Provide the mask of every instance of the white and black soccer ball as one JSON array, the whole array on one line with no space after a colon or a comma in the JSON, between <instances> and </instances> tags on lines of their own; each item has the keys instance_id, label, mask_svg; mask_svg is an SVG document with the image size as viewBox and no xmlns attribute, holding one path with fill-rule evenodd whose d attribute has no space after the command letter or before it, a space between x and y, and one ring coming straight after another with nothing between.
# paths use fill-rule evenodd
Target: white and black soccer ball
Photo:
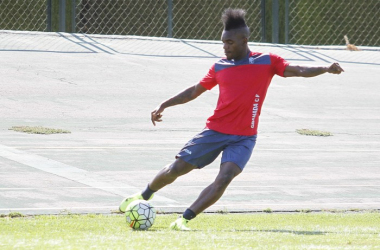
<instances>
[{"instance_id":1,"label":"white and black soccer ball","mask_svg":"<svg viewBox=\"0 0 380 250\"><path fill-rule=\"evenodd\" d=\"M152 226L154 222L156 217L156 213L155 208L146 201L142 200L137 200L129 204L125 212L126 220L128 225L133 229L147 230L148 229Z\"/></svg>"}]
</instances>

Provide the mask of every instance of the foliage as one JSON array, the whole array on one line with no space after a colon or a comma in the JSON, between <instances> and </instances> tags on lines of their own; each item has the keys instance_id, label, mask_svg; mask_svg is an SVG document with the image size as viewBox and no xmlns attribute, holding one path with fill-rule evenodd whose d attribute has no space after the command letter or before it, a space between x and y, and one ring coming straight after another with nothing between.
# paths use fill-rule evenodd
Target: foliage
<instances>
[{"instance_id":1,"label":"foliage","mask_svg":"<svg viewBox=\"0 0 380 250\"><path fill-rule=\"evenodd\" d=\"M66 130L50 128L46 128L41 126L37 126L33 127L29 126L11 126L13 127L8 130L10 130L32 134L58 134L71 133L70 131Z\"/></svg>"},{"instance_id":2,"label":"foliage","mask_svg":"<svg viewBox=\"0 0 380 250\"><path fill-rule=\"evenodd\" d=\"M297 129L296 131L298 134L310 136L322 136L324 137L328 136L332 136L332 133L324 131L315 130L305 129Z\"/></svg>"}]
</instances>

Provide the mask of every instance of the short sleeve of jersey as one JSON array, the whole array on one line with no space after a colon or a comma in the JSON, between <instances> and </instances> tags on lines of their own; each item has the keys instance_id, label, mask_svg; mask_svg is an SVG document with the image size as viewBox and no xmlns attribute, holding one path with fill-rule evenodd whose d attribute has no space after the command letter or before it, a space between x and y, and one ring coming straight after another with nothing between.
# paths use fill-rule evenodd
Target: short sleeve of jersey
<instances>
[{"instance_id":1,"label":"short sleeve of jersey","mask_svg":"<svg viewBox=\"0 0 380 250\"><path fill-rule=\"evenodd\" d=\"M209 70L209 71L200 82L201 85L207 89L210 90L217 85L217 83L215 75L215 63Z\"/></svg>"},{"instance_id":2,"label":"short sleeve of jersey","mask_svg":"<svg viewBox=\"0 0 380 250\"><path fill-rule=\"evenodd\" d=\"M284 77L284 73L285 69L289 64L285 59L281 58L281 57L274 54L270 54L271 61L274 71L274 73L282 77Z\"/></svg>"}]
</instances>

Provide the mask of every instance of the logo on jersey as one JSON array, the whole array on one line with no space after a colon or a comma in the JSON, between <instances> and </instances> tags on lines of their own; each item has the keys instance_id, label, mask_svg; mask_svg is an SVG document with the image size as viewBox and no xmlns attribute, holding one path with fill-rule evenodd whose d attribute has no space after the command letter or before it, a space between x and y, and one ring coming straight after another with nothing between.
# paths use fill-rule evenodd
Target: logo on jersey
<instances>
[{"instance_id":1,"label":"logo on jersey","mask_svg":"<svg viewBox=\"0 0 380 250\"><path fill-rule=\"evenodd\" d=\"M182 150L191 155L193 153L191 151L187 149L184 149Z\"/></svg>"},{"instance_id":2,"label":"logo on jersey","mask_svg":"<svg viewBox=\"0 0 380 250\"><path fill-rule=\"evenodd\" d=\"M255 126L255 121L259 107L260 96L256 94L253 106L252 113L252 117L251 128L253 129Z\"/></svg>"}]
</instances>

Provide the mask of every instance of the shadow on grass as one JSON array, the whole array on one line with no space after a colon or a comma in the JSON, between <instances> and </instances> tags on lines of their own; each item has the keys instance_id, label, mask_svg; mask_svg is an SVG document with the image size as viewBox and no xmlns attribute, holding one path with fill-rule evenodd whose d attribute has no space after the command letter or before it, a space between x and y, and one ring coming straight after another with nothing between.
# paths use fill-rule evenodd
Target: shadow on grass
<instances>
[{"instance_id":1,"label":"shadow on grass","mask_svg":"<svg viewBox=\"0 0 380 250\"><path fill-rule=\"evenodd\" d=\"M289 233L299 235L324 235L329 233L331 232L314 231L304 231L286 230L254 230L258 232L259 232L282 233Z\"/></svg>"},{"instance_id":2,"label":"shadow on grass","mask_svg":"<svg viewBox=\"0 0 380 250\"><path fill-rule=\"evenodd\" d=\"M257 232L280 233L284 233L300 235L325 235L331 233L331 232L311 231L303 231L285 230L228 230L226 231L235 232ZM169 230L168 228L164 227L156 227L156 228L145 230L130 230L133 232L156 232ZM179 232L189 233L192 232L206 232L210 230L205 230L193 229L189 231L176 231ZM210 231L218 232L222 232L225 230L212 230Z\"/></svg>"},{"instance_id":3,"label":"shadow on grass","mask_svg":"<svg viewBox=\"0 0 380 250\"><path fill-rule=\"evenodd\" d=\"M346 234L346 232L340 232L322 231L305 231L287 230L283 230L280 229L276 230L233 230L233 232L259 232L278 233L284 233L300 235L317 235L336 234ZM356 232L353 234L372 235L378 235L378 233L376 232Z\"/></svg>"},{"instance_id":4,"label":"shadow on grass","mask_svg":"<svg viewBox=\"0 0 380 250\"><path fill-rule=\"evenodd\" d=\"M249 230L250 229L242 230L235 230L237 229L229 230L216 230L218 229L213 230L209 229L205 230L199 229L192 229L189 231L174 231L172 232L185 233L198 233L213 232L217 233L226 232L255 232L260 233L264 232L271 233L282 233L286 234L305 235L317 235L338 234L346 234L346 232L341 232L321 231L308 231L286 230L279 229L265 230L253 230L255 229ZM162 226L158 227L151 228L147 230L130 230L133 232L152 232L173 231L166 227L160 227ZM372 235L378 235L378 233L376 232L356 232L353 234Z\"/></svg>"}]
</instances>

